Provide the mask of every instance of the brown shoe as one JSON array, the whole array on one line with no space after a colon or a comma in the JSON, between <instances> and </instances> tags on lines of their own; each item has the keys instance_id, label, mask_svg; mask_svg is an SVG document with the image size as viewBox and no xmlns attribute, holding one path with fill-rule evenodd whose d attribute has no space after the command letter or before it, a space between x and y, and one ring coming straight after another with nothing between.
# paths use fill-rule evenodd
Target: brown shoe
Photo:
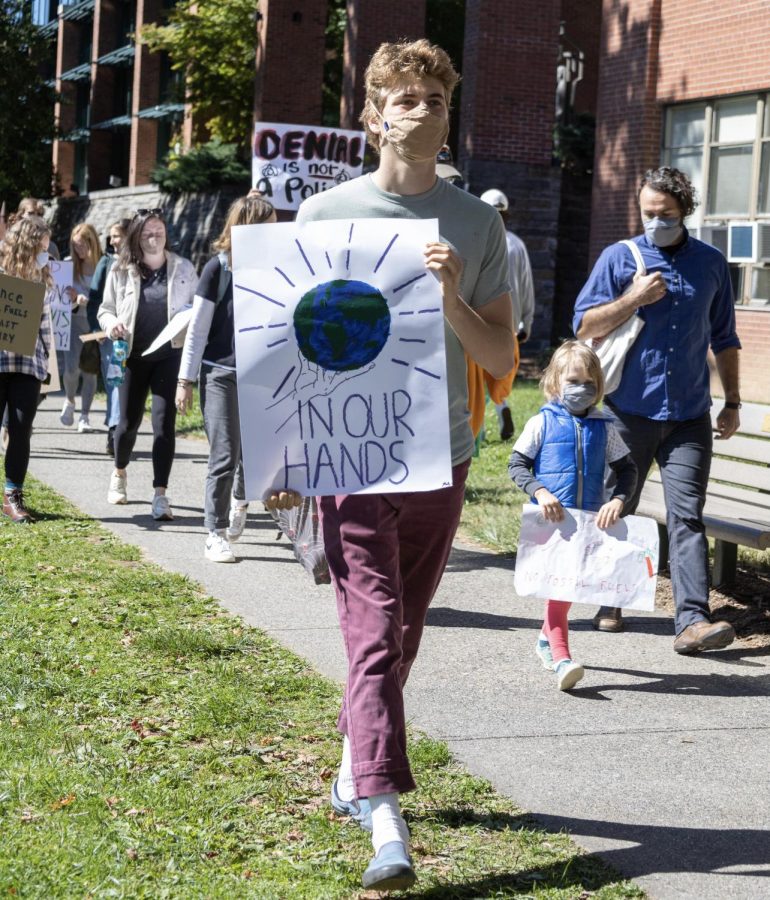
<instances>
[{"instance_id":1,"label":"brown shoe","mask_svg":"<svg viewBox=\"0 0 770 900\"><path fill-rule=\"evenodd\" d=\"M721 649L732 643L736 636L733 626L727 622L721 621L713 623L703 620L687 627L676 637L673 647L678 654L687 654L700 652L706 650Z\"/></svg>"},{"instance_id":2,"label":"brown shoe","mask_svg":"<svg viewBox=\"0 0 770 900\"><path fill-rule=\"evenodd\" d=\"M25 506L22 488L17 488L9 491L4 491L3 498L3 514L12 519L15 523L22 524L28 524L35 521Z\"/></svg>"},{"instance_id":3,"label":"brown shoe","mask_svg":"<svg viewBox=\"0 0 770 900\"><path fill-rule=\"evenodd\" d=\"M624 625L621 608L609 607L602 606L592 620L594 629L604 632L618 633L624 630Z\"/></svg>"}]
</instances>

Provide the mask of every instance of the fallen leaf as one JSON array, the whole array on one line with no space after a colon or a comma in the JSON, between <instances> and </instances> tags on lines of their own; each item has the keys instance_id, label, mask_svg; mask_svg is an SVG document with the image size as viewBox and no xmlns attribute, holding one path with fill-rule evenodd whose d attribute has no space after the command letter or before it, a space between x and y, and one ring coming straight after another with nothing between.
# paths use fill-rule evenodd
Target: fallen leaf
<instances>
[{"instance_id":1,"label":"fallen leaf","mask_svg":"<svg viewBox=\"0 0 770 900\"><path fill-rule=\"evenodd\" d=\"M65 796L54 802L51 806L52 810L58 810L69 805L73 803L76 799L74 794L70 794Z\"/></svg>"},{"instance_id":2,"label":"fallen leaf","mask_svg":"<svg viewBox=\"0 0 770 900\"><path fill-rule=\"evenodd\" d=\"M138 857L138 851L134 848L129 848L124 852L128 858L135 861Z\"/></svg>"}]
</instances>

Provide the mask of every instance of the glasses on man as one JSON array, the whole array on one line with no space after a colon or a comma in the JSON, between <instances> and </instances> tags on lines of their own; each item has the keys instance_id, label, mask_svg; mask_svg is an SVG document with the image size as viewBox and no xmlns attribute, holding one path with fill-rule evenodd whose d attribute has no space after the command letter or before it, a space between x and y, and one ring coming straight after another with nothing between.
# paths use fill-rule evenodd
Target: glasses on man
<instances>
[{"instance_id":1,"label":"glasses on man","mask_svg":"<svg viewBox=\"0 0 770 900\"><path fill-rule=\"evenodd\" d=\"M163 212L162 208L157 208L149 209L144 208L135 210L135 215L142 216L162 216Z\"/></svg>"}]
</instances>

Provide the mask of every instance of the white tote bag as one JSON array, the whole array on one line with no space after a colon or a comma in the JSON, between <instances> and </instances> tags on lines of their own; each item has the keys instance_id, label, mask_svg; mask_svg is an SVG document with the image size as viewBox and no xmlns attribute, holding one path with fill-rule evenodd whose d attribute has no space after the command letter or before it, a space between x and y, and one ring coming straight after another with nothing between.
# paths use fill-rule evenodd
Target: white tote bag
<instances>
[{"instance_id":1,"label":"white tote bag","mask_svg":"<svg viewBox=\"0 0 770 900\"><path fill-rule=\"evenodd\" d=\"M629 319L601 338L589 339L586 343L594 350L600 361L605 383L605 394L611 393L619 386L623 371L626 355L644 326L644 320L635 313ZM620 242L629 248L635 260L637 268L637 275L646 275L646 269L638 246L631 240L625 240Z\"/></svg>"}]
</instances>

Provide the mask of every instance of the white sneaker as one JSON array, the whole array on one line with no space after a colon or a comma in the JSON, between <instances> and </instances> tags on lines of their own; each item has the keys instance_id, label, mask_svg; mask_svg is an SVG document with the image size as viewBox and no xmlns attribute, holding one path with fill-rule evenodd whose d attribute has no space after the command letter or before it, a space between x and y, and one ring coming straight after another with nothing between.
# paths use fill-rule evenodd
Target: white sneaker
<instances>
[{"instance_id":1,"label":"white sneaker","mask_svg":"<svg viewBox=\"0 0 770 900\"><path fill-rule=\"evenodd\" d=\"M109 488L107 498L108 503L116 505L127 504L127 475L122 475L113 471L110 478Z\"/></svg>"},{"instance_id":2,"label":"white sneaker","mask_svg":"<svg viewBox=\"0 0 770 900\"><path fill-rule=\"evenodd\" d=\"M162 495L158 494L153 497L152 504L152 518L159 521L171 521L174 517L171 508L169 498L164 494Z\"/></svg>"},{"instance_id":3,"label":"white sneaker","mask_svg":"<svg viewBox=\"0 0 770 900\"><path fill-rule=\"evenodd\" d=\"M97 430L90 424L88 417L81 417L78 422L77 429L79 433L92 433Z\"/></svg>"},{"instance_id":4,"label":"white sneaker","mask_svg":"<svg viewBox=\"0 0 770 900\"><path fill-rule=\"evenodd\" d=\"M68 427L74 425L74 418L75 404L66 399L65 399L60 416L60 420L61 424Z\"/></svg>"},{"instance_id":5,"label":"white sneaker","mask_svg":"<svg viewBox=\"0 0 770 900\"><path fill-rule=\"evenodd\" d=\"M584 676L584 667L570 659L563 659L553 667L557 677L557 681L559 690L566 691L574 687Z\"/></svg>"},{"instance_id":6,"label":"white sneaker","mask_svg":"<svg viewBox=\"0 0 770 900\"><path fill-rule=\"evenodd\" d=\"M225 537L225 532L210 531L208 535L205 546L205 558L213 562L226 563L235 563L235 557Z\"/></svg>"},{"instance_id":7,"label":"white sneaker","mask_svg":"<svg viewBox=\"0 0 770 900\"><path fill-rule=\"evenodd\" d=\"M226 531L226 539L230 542L237 542L242 535L245 527L248 511L248 504L244 505L239 505L233 504L230 509L229 526Z\"/></svg>"}]
</instances>

